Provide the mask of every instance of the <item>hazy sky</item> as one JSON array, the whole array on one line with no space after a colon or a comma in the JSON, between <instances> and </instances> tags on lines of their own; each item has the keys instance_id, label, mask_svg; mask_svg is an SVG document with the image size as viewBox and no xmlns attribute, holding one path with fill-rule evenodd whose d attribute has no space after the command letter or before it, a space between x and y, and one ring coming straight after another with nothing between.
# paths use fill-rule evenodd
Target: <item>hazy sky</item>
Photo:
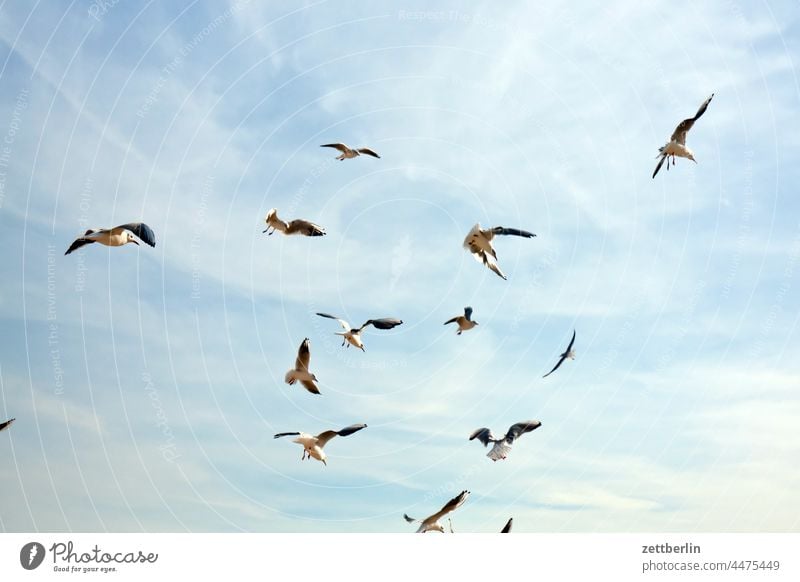
<instances>
[{"instance_id":1,"label":"hazy sky","mask_svg":"<svg viewBox=\"0 0 800 582\"><path fill-rule=\"evenodd\" d=\"M798 531L800 380L800 204L799 200L800 90L793 57L800 54L800 21L796 2L630 3L491 2L458 3L321 1L306 4L195 2L183 10L169 2L72 2L0 5L0 237L0 419L18 418L0 437L0 531L414 531L401 514L428 515L463 488L473 495L453 517L456 531L497 531L513 515L516 531ZM155 229L158 247L90 247L66 257L63 252L81 231L141 220ZM531 229L536 240L505 237L495 242L505 282L464 253L460 243L474 223ZM713 92L717 95L687 139L700 164L684 160L651 180L658 146ZM369 428L328 444L329 465L300 460L301 446L271 437L275 432L337 429L360 421ZM543 427L519 440L506 461L492 463L468 434L482 425L501 433L513 422L538 418ZM337 323L313 315L331 311L358 325L370 317L401 317L406 323L392 331L365 331L366 353L339 347ZM324 225L329 235L314 239L263 235L263 217L270 208ZM304 337L311 338L311 370L319 377L322 397L282 383ZM337 152L317 146L333 141L375 148L383 159L333 160ZM441 323L471 304L478 327L460 337ZM575 330L577 358L543 380Z\"/></svg>"}]
</instances>

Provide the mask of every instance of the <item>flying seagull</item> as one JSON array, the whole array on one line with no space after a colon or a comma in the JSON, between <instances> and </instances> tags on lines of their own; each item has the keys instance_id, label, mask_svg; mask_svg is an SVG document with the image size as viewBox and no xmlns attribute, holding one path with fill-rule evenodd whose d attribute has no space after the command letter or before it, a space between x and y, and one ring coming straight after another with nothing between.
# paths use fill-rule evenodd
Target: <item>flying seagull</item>
<instances>
[{"instance_id":1,"label":"flying seagull","mask_svg":"<svg viewBox=\"0 0 800 582\"><path fill-rule=\"evenodd\" d=\"M497 255L491 243L492 239L497 235L513 235L528 238L532 238L537 235L520 229L502 227L500 226L487 229L481 229L480 224L476 224L470 231L464 240L463 246L473 254L474 258L485 265L503 279L507 279L496 263Z\"/></svg>"},{"instance_id":2,"label":"flying seagull","mask_svg":"<svg viewBox=\"0 0 800 582\"><path fill-rule=\"evenodd\" d=\"M344 330L344 332L336 332L336 335L341 335L343 338L342 346L346 346L352 345L364 351L365 351L361 338L361 333L367 326L371 325L377 329L387 330L402 324L402 320L394 318L368 319L360 328L352 328L348 322L342 319L332 315L324 313L317 313L318 316L324 317L338 321Z\"/></svg>"},{"instance_id":3,"label":"flying seagull","mask_svg":"<svg viewBox=\"0 0 800 582\"><path fill-rule=\"evenodd\" d=\"M653 173L652 178L656 176L665 161L671 156L672 158L672 165L675 165L675 156L680 157L687 158L697 163L691 150L686 145L686 139L688 131L692 128L696 120L700 118L705 112L714 95L713 93L700 107L694 117L688 118L684 120L678 125L665 146L659 148L659 153L656 157L660 159ZM667 163L667 169L669 169L669 163Z\"/></svg>"},{"instance_id":4,"label":"flying seagull","mask_svg":"<svg viewBox=\"0 0 800 582\"><path fill-rule=\"evenodd\" d=\"M352 149L342 143L332 143L330 144L324 144L319 147L329 147L334 148L340 151L341 155L336 158L341 161L357 157L363 154L377 158L381 158L378 154L369 148L362 148Z\"/></svg>"},{"instance_id":5,"label":"flying seagull","mask_svg":"<svg viewBox=\"0 0 800 582\"><path fill-rule=\"evenodd\" d=\"M575 352L572 348L575 340L575 331L574 329L572 338L565 352L560 355L560 359L552 370L543 376L544 379L551 374L559 368L564 361L568 358L574 360L575 358Z\"/></svg>"},{"instance_id":6,"label":"flying seagull","mask_svg":"<svg viewBox=\"0 0 800 582\"><path fill-rule=\"evenodd\" d=\"M136 237L152 247L155 247L156 241L154 233L150 227L143 223L130 223L107 229L88 229L85 234L79 237L73 242L65 253L66 256L81 247L96 242L108 246L120 246L130 243L138 244Z\"/></svg>"},{"instance_id":7,"label":"flying seagull","mask_svg":"<svg viewBox=\"0 0 800 582\"><path fill-rule=\"evenodd\" d=\"M417 520L408 516L407 513L403 516L406 521L410 523L417 521L421 524L416 533L425 533L429 531L438 531L445 534L444 527L438 523L439 519L461 506L466 500L470 492L465 490L458 495L446 503L440 511L422 520Z\"/></svg>"},{"instance_id":8,"label":"flying seagull","mask_svg":"<svg viewBox=\"0 0 800 582\"><path fill-rule=\"evenodd\" d=\"M514 518L509 518L508 522L506 524L503 528L500 533L510 533L512 527L513 519Z\"/></svg>"},{"instance_id":9,"label":"flying seagull","mask_svg":"<svg viewBox=\"0 0 800 582\"><path fill-rule=\"evenodd\" d=\"M294 369L290 369L285 376L285 382L291 386L298 380L305 389L314 394L321 394L316 384L317 380L316 376L309 371L310 353L309 345L311 341L305 337L299 348Z\"/></svg>"},{"instance_id":10,"label":"flying seagull","mask_svg":"<svg viewBox=\"0 0 800 582\"><path fill-rule=\"evenodd\" d=\"M469 330L478 325L478 322L472 320L471 318L473 311L472 307L464 307L464 315L454 317L444 323L444 325L452 323L457 323L458 327L457 335L461 335L462 332Z\"/></svg>"},{"instance_id":11,"label":"flying seagull","mask_svg":"<svg viewBox=\"0 0 800 582\"><path fill-rule=\"evenodd\" d=\"M286 436L298 436L292 442L303 445L304 451L301 460L312 457L327 465L326 461L327 457L323 449L326 443L336 436L348 436L368 426L365 424L354 424L338 431L330 430L325 431L315 436L301 432L289 432L274 434L275 439Z\"/></svg>"},{"instance_id":12,"label":"flying seagull","mask_svg":"<svg viewBox=\"0 0 800 582\"><path fill-rule=\"evenodd\" d=\"M534 420L530 420L516 423L512 425L504 436L500 438L495 437L489 428L480 428L476 430L470 435L469 440L477 439L486 446L493 442L493 448L486 456L494 461L506 459L513 443L517 439L523 434L533 431L541 426L541 422Z\"/></svg>"},{"instance_id":13,"label":"flying seagull","mask_svg":"<svg viewBox=\"0 0 800 582\"><path fill-rule=\"evenodd\" d=\"M2 423L0 423L0 431L2 431L9 428L15 420L15 418L12 418Z\"/></svg>"},{"instance_id":14,"label":"flying seagull","mask_svg":"<svg viewBox=\"0 0 800 582\"><path fill-rule=\"evenodd\" d=\"M262 232L271 235L276 231L280 231L286 235L291 235L298 234L306 236L323 236L326 234L325 229L311 222L300 219L295 219L289 222L281 220L277 215L277 209L271 208L267 214L265 220L268 228Z\"/></svg>"}]
</instances>

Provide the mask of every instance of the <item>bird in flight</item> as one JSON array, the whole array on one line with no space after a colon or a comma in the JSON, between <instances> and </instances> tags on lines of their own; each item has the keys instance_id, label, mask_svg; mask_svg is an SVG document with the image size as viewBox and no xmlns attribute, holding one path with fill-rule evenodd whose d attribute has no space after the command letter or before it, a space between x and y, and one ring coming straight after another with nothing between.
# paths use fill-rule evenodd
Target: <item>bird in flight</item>
<instances>
[{"instance_id":1,"label":"bird in flight","mask_svg":"<svg viewBox=\"0 0 800 582\"><path fill-rule=\"evenodd\" d=\"M417 520L404 514L404 518L407 522L411 523L419 521L420 525L416 533L425 533L429 531L438 531L445 534L444 527L438 523L439 519L461 506L466 500L470 492L465 490L458 495L446 503L441 510L422 520Z\"/></svg>"},{"instance_id":2,"label":"bird in flight","mask_svg":"<svg viewBox=\"0 0 800 582\"><path fill-rule=\"evenodd\" d=\"M299 348L294 369L290 369L285 376L285 382L291 386L298 381L307 390L313 394L321 394L316 384L317 380L316 376L309 371L310 353L310 340L305 337Z\"/></svg>"},{"instance_id":3,"label":"bird in flight","mask_svg":"<svg viewBox=\"0 0 800 582\"><path fill-rule=\"evenodd\" d=\"M319 147L326 147L335 148L342 153L336 159L341 161L357 157L363 154L377 158L381 158L376 152L368 148L362 148L352 149L342 143L333 143L329 144L324 144Z\"/></svg>"},{"instance_id":4,"label":"bird in flight","mask_svg":"<svg viewBox=\"0 0 800 582\"><path fill-rule=\"evenodd\" d=\"M4 422L0 423L0 431L7 429L12 425L16 418L12 418Z\"/></svg>"},{"instance_id":5,"label":"bird in flight","mask_svg":"<svg viewBox=\"0 0 800 582\"><path fill-rule=\"evenodd\" d=\"M477 429L470 435L469 440L477 439L486 446L493 442L493 447L486 456L494 461L506 459L513 443L517 439L523 434L533 431L541 426L541 422L534 420L530 420L516 423L512 425L504 436L500 438L495 437L489 428L481 428Z\"/></svg>"},{"instance_id":6,"label":"bird in flight","mask_svg":"<svg viewBox=\"0 0 800 582\"><path fill-rule=\"evenodd\" d=\"M371 325L377 329L388 330L400 325L404 322L400 319L392 318L369 319L360 328L352 328L348 322L342 319L332 315L324 313L317 313L318 316L336 320L343 327L344 331L335 333L343 337L342 345L348 347L351 345L364 351L365 349L361 337L361 332L367 327Z\"/></svg>"},{"instance_id":7,"label":"bird in flight","mask_svg":"<svg viewBox=\"0 0 800 582\"><path fill-rule=\"evenodd\" d=\"M705 112L714 95L713 93L700 107L694 117L688 118L684 120L678 125L670 138L669 142L664 146L659 148L659 153L656 157L660 159L653 173L652 178L656 176L665 161L671 156L672 158L672 165L675 165L675 156L680 157L687 158L697 163L693 151L686 146L686 139L688 131L692 128L694 124ZM669 162L667 162L667 169L669 169Z\"/></svg>"},{"instance_id":8,"label":"bird in flight","mask_svg":"<svg viewBox=\"0 0 800 582\"><path fill-rule=\"evenodd\" d=\"M313 458L318 460L327 465L326 461L327 457L323 449L326 443L336 436L348 436L368 426L365 424L354 424L338 431L332 430L327 430L315 436L301 432L291 432L279 433L274 435L275 439L287 436L298 436L292 442L303 445L304 449L301 460L308 458Z\"/></svg>"},{"instance_id":9,"label":"bird in flight","mask_svg":"<svg viewBox=\"0 0 800 582\"><path fill-rule=\"evenodd\" d=\"M557 370L561 365L567 358L574 360L575 358L575 351L573 350L573 346L575 339L575 331L574 329L572 338L566 350L560 356L559 360L552 370L542 377L545 378Z\"/></svg>"},{"instance_id":10,"label":"bird in flight","mask_svg":"<svg viewBox=\"0 0 800 582\"><path fill-rule=\"evenodd\" d=\"M293 235L298 234L312 237L326 235L325 229L311 222L300 219L295 219L289 222L281 220L277 215L277 209L271 208L267 214L265 220L267 227L263 232L271 236L274 232L279 231L286 235Z\"/></svg>"},{"instance_id":11,"label":"bird in flight","mask_svg":"<svg viewBox=\"0 0 800 582\"><path fill-rule=\"evenodd\" d=\"M444 323L445 326L451 323L457 323L458 327L457 335L461 335L463 331L466 331L471 329L478 325L478 322L472 320L471 318L473 311L472 307L464 307L464 315L454 317Z\"/></svg>"},{"instance_id":12,"label":"bird in flight","mask_svg":"<svg viewBox=\"0 0 800 582\"><path fill-rule=\"evenodd\" d=\"M537 235L520 229L502 227L500 226L487 229L481 229L480 224L476 224L469 232L464 240L463 245L465 249L469 250L477 261L481 262L503 279L508 279L496 264L497 256L491 242L496 235L513 235L528 238L532 238Z\"/></svg>"},{"instance_id":13,"label":"bird in flight","mask_svg":"<svg viewBox=\"0 0 800 582\"><path fill-rule=\"evenodd\" d=\"M150 246L155 248L156 242L155 235L150 227L143 223L130 223L107 229L90 229L72 243L65 253L66 256L79 248L92 243L99 243L107 246L111 246L115 247L124 245L128 243L133 243L139 246L137 239L141 240Z\"/></svg>"}]
</instances>

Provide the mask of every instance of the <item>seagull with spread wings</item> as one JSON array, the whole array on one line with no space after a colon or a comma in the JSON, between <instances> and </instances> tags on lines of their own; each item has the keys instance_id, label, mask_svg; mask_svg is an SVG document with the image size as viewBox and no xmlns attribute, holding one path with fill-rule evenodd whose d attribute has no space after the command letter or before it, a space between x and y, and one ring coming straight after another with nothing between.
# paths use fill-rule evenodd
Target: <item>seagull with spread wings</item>
<instances>
[{"instance_id":1,"label":"seagull with spread wings","mask_svg":"<svg viewBox=\"0 0 800 582\"><path fill-rule=\"evenodd\" d=\"M457 323L458 327L457 335L461 335L463 331L466 331L471 329L478 325L478 322L471 319L473 311L472 307L464 307L464 315L454 317L444 323L445 326L451 323Z\"/></svg>"},{"instance_id":2,"label":"seagull with spread wings","mask_svg":"<svg viewBox=\"0 0 800 582\"><path fill-rule=\"evenodd\" d=\"M346 144L340 143L333 143L329 144L324 144L319 147L326 147L335 148L342 153L336 159L341 161L357 157L363 154L377 158L381 158L376 152L368 148L361 148L351 149Z\"/></svg>"},{"instance_id":3,"label":"seagull with spread wings","mask_svg":"<svg viewBox=\"0 0 800 582\"><path fill-rule=\"evenodd\" d=\"M327 457L323 449L326 443L336 436L348 436L368 426L365 424L354 424L338 431L332 430L327 430L315 436L301 432L291 432L279 433L274 435L275 439L287 436L298 436L292 442L303 445L304 449L301 460L312 457L327 465L326 461Z\"/></svg>"},{"instance_id":4,"label":"seagull with spread wings","mask_svg":"<svg viewBox=\"0 0 800 582\"><path fill-rule=\"evenodd\" d=\"M675 165L675 156L680 157L687 158L697 163L693 151L686 146L686 139L688 131L692 128L694 124L705 112L714 95L713 93L700 107L694 117L684 119L677 127L670 138L669 142L664 146L659 148L659 154L655 157L661 157L653 173L652 178L656 176L665 161L671 156L672 158L672 165ZM667 162L667 169L669 169L669 162Z\"/></svg>"},{"instance_id":5,"label":"seagull with spread wings","mask_svg":"<svg viewBox=\"0 0 800 582\"><path fill-rule=\"evenodd\" d=\"M12 418L4 422L0 423L0 431L7 429L12 425L16 418Z\"/></svg>"},{"instance_id":6,"label":"seagull with spread wings","mask_svg":"<svg viewBox=\"0 0 800 582\"><path fill-rule=\"evenodd\" d=\"M317 380L316 376L309 371L310 355L310 340L305 337L299 348L294 369L290 369L285 376L285 382L290 385L299 381L304 388L313 394L319 395L320 392L316 384Z\"/></svg>"},{"instance_id":7,"label":"seagull with spread wings","mask_svg":"<svg viewBox=\"0 0 800 582\"><path fill-rule=\"evenodd\" d=\"M439 519L461 506L466 500L470 492L465 490L458 495L446 503L440 511L422 520L418 520L410 517L405 513L403 517L409 523L420 521L420 525L416 533L425 533L429 531L438 531L445 534L444 527L438 523Z\"/></svg>"},{"instance_id":8,"label":"seagull with spread wings","mask_svg":"<svg viewBox=\"0 0 800 582\"><path fill-rule=\"evenodd\" d=\"M89 244L98 243L108 246L116 247L131 243L139 245L137 238L152 247L156 246L155 234L149 226L144 223L130 223L107 229L90 229L86 231L84 235L78 237L70 246L65 253L66 256L77 249Z\"/></svg>"},{"instance_id":9,"label":"seagull with spread wings","mask_svg":"<svg viewBox=\"0 0 800 582\"><path fill-rule=\"evenodd\" d=\"M534 420L530 420L516 423L512 425L504 436L500 438L495 437L489 428L481 428L477 429L470 435L469 440L477 439L486 446L493 442L493 447L486 456L495 461L505 459L510 451L513 443L517 439L523 434L533 431L541 426L541 422Z\"/></svg>"},{"instance_id":10,"label":"seagull with spread wings","mask_svg":"<svg viewBox=\"0 0 800 582\"><path fill-rule=\"evenodd\" d=\"M574 329L572 338L566 350L560 356L559 360L551 371L544 375L543 378L545 378L557 370L561 365L567 358L574 360L575 358L575 351L573 350L573 346L575 339L576 334Z\"/></svg>"},{"instance_id":11,"label":"seagull with spread wings","mask_svg":"<svg viewBox=\"0 0 800 582\"><path fill-rule=\"evenodd\" d=\"M311 237L322 236L326 234L325 229L309 221L300 219L295 219L289 222L280 219L277 215L277 209L271 208L267 214L265 220L267 227L263 232L271 236L274 232L279 231L286 235L293 235L297 234Z\"/></svg>"},{"instance_id":12,"label":"seagull with spread wings","mask_svg":"<svg viewBox=\"0 0 800 582\"><path fill-rule=\"evenodd\" d=\"M402 320L395 318L368 319L360 328L352 328L348 322L342 319L332 315L324 313L317 313L318 316L337 320L344 330L343 332L336 332L336 334L343 337L342 345L348 347L351 345L364 351L365 349L361 337L361 332L367 327L371 325L377 329L386 330L391 329L402 324Z\"/></svg>"},{"instance_id":13,"label":"seagull with spread wings","mask_svg":"<svg viewBox=\"0 0 800 582\"><path fill-rule=\"evenodd\" d=\"M478 222L469 232L464 240L463 245L465 249L469 250L477 261L481 262L488 268L506 281L507 278L497 265L497 254L492 245L493 238L498 235L510 235L528 238L536 237L536 234L526 231L514 228L508 228L499 226L482 230Z\"/></svg>"}]
</instances>

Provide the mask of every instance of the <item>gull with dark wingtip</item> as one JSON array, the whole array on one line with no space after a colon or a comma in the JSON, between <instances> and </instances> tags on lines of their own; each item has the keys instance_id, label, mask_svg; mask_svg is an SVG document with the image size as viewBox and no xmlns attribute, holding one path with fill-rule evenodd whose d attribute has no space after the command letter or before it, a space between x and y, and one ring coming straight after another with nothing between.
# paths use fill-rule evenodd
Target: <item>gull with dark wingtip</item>
<instances>
[{"instance_id":1,"label":"gull with dark wingtip","mask_svg":"<svg viewBox=\"0 0 800 582\"><path fill-rule=\"evenodd\" d=\"M438 531L445 534L444 527L438 523L439 519L461 506L466 500L470 492L465 490L458 495L446 503L441 510L422 520L418 520L410 517L406 514L402 515L408 523L419 521L420 525L416 533L425 533L429 531Z\"/></svg>"},{"instance_id":2,"label":"gull with dark wingtip","mask_svg":"<svg viewBox=\"0 0 800 582\"><path fill-rule=\"evenodd\" d=\"M315 383L318 381L315 375L309 372L310 354L310 340L305 337L299 348L294 369L290 369L285 376L285 382L292 386L295 382L299 381L302 386L311 393L319 395L320 391Z\"/></svg>"},{"instance_id":3,"label":"gull with dark wingtip","mask_svg":"<svg viewBox=\"0 0 800 582\"><path fill-rule=\"evenodd\" d=\"M697 163L693 151L686 146L686 139L688 131L692 128L694 124L705 112L714 95L713 93L700 107L694 117L684 119L676 128L666 145L659 148L659 153L656 157L661 157L651 177L654 179L665 161L672 157L672 165L675 165L675 156L689 159ZM667 162L667 169L669 169L669 162Z\"/></svg>"},{"instance_id":4,"label":"gull with dark wingtip","mask_svg":"<svg viewBox=\"0 0 800 582\"><path fill-rule=\"evenodd\" d=\"M464 240L463 245L465 249L469 250L477 261L481 262L488 268L506 281L507 278L497 265L497 254L492 245L493 238L498 235L510 235L528 238L536 237L536 234L526 231L514 228L508 228L499 226L487 229L481 229L479 222L470 231Z\"/></svg>"},{"instance_id":5,"label":"gull with dark wingtip","mask_svg":"<svg viewBox=\"0 0 800 582\"><path fill-rule=\"evenodd\" d=\"M0 423L0 431L6 430L6 429L10 428L10 427L16 419L12 418L4 422Z\"/></svg>"},{"instance_id":6,"label":"gull with dark wingtip","mask_svg":"<svg viewBox=\"0 0 800 582\"><path fill-rule=\"evenodd\" d=\"M335 148L342 153L336 159L341 161L358 157L363 154L377 158L381 158L376 152L368 148L361 148L351 149L346 144L340 143L333 143L329 144L324 144L319 147L326 147Z\"/></svg>"},{"instance_id":7,"label":"gull with dark wingtip","mask_svg":"<svg viewBox=\"0 0 800 582\"><path fill-rule=\"evenodd\" d=\"M364 351L366 350L361 339L361 332L367 327L371 325L377 329L386 330L391 329L402 324L402 320L395 318L368 319L360 328L352 328L348 322L342 319L332 315L324 313L317 313L317 315L323 317L335 320L341 325L344 331L335 333L343 337L342 347L351 345Z\"/></svg>"},{"instance_id":8,"label":"gull with dark wingtip","mask_svg":"<svg viewBox=\"0 0 800 582\"><path fill-rule=\"evenodd\" d=\"M510 427L505 435L500 438L495 437L489 428L480 428L476 430L470 435L469 440L477 439L486 446L493 442L493 447L486 456L495 461L505 459L510 451L513 443L517 439L523 434L533 431L541 426L541 422L534 420L530 420L516 423Z\"/></svg>"},{"instance_id":9,"label":"gull with dark wingtip","mask_svg":"<svg viewBox=\"0 0 800 582\"><path fill-rule=\"evenodd\" d=\"M89 244L98 243L108 246L116 247L131 243L139 245L137 238L152 247L156 247L156 241L154 233L150 227L144 223L130 223L107 229L90 229L72 243L65 253L66 256L77 249Z\"/></svg>"},{"instance_id":10,"label":"gull with dark wingtip","mask_svg":"<svg viewBox=\"0 0 800 582\"><path fill-rule=\"evenodd\" d=\"M309 221L300 219L295 219L289 222L280 219L277 215L277 209L271 208L267 214L265 220L267 227L263 232L271 236L274 232L279 231L286 235L293 235L297 234L310 237L323 236L326 234L325 229Z\"/></svg>"},{"instance_id":11,"label":"gull with dark wingtip","mask_svg":"<svg viewBox=\"0 0 800 582\"><path fill-rule=\"evenodd\" d=\"M575 351L573 350L573 346L575 339L576 334L574 329L572 338L565 352L562 353L559 360L552 370L542 377L545 378L557 370L561 365L567 358L574 360L575 358Z\"/></svg>"},{"instance_id":12,"label":"gull with dark wingtip","mask_svg":"<svg viewBox=\"0 0 800 582\"><path fill-rule=\"evenodd\" d=\"M301 459L312 458L317 459L327 466L327 456L323 450L326 443L336 436L348 436L367 427L367 424L354 424L338 431L332 430L327 430L315 436L301 432L289 432L279 433L274 435L275 439L287 436L298 436L292 442L300 444L304 447L303 455Z\"/></svg>"},{"instance_id":13,"label":"gull with dark wingtip","mask_svg":"<svg viewBox=\"0 0 800 582\"><path fill-rule=\"evenodd\" d=\"M466 331L472 329L479 324L471 319L473 309L469 306L464 308L464 315L454 317L444 323L445 326L451 323L457 323L458 327L457 335L461 335L463 331Z\"/></svg>"}]
</instances>

